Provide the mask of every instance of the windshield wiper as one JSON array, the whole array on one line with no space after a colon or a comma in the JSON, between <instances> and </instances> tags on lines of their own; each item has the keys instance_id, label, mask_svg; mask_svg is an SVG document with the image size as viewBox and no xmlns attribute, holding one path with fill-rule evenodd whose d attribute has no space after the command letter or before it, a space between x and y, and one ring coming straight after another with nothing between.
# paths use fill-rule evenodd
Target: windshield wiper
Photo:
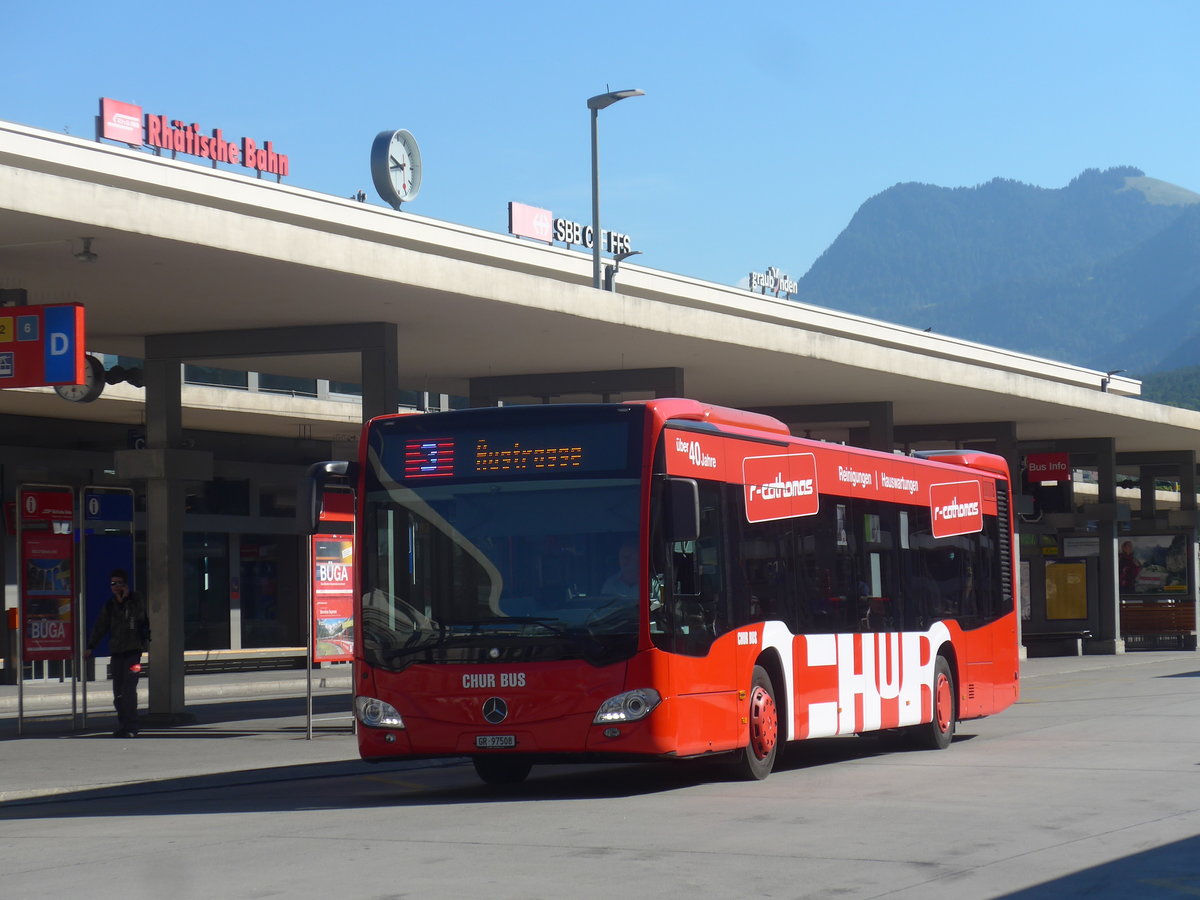
<instances>
[{"instance_id":1,"label":"windshield wiper","mask_svg":"<svg viewBox=\"0 0 1200 900\"><path fill-rule=\"evenodd\" d=\"M524 626L532 625L541 627L555 635L568 635L568 630L557 617L499 616L475 620L470 622L455 623L445 626L449 630L466 629L465 632L456 632L455 636L523 636L525 631ZM511 629L497 628L493 626L515 626Z\"/></svg>"},{"instance_id":2,"label":"windshield wiper","mask_svg":"<svg viewBox=\"0 0 1200 900\"><path fill-rule=\"evenodd\" d=\"M558 619L537 617L492 617L469 622L455 623L437 623L436 631L426 630L414 631L404 646L391 648L385 652L390 660L452 644L456 645L481 643L503 638L533 637L525 631L530 626L538 626L555 636L574 637L578 635L564 627Z\"/></svg>"}]
</instances>

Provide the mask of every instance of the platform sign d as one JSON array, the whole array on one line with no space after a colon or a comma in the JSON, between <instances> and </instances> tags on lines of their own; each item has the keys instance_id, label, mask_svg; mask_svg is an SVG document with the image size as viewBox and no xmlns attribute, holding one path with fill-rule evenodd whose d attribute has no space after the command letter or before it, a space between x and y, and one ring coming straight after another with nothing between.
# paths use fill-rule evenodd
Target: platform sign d
<instances>
[{"instance_id":1,"label":"platform sign d","mask_svg":"<svg viewBox=\"0 0 1200 900\"><path fill-rule=\"evenodd\" d=\"M0 388L30 387L63 384L82 384L85 379L85 310L81 303L55 305L15 307L0 307Z\"/></svg>"}]
</instances>

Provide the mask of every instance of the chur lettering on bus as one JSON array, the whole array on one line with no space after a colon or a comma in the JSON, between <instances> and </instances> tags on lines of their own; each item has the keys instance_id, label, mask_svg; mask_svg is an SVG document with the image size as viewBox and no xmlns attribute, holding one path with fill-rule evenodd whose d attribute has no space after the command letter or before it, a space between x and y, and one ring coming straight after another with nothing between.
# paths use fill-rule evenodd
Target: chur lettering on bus
<instances>
[{"instance_id":1,"label":"chur lettering on bus","mask_svg":"<svg viewBox=\"0 0 1200 900\"><path fill-rule=\"evenodd\" d=\"M525 672L507 672L495 673L485 672L483 673L469 673L462 676L461 682L464 689L474 689L504 687L522 687L526 686L527 681Z\"/></svg>"},{"instance_id":2,"label":"chur lettering on bus","mask_svg":"<svg viewBox=\"0 0 1200 900\"><path fill-rule=\"evenodd\" d=\"M926 633L902 632L808 635L796 641L796 682L799 696L796 711L796 738L825 737L920 724L931 720L935 649L949 640L949 631L939 622Z\"/></svg>"}]
</instances>

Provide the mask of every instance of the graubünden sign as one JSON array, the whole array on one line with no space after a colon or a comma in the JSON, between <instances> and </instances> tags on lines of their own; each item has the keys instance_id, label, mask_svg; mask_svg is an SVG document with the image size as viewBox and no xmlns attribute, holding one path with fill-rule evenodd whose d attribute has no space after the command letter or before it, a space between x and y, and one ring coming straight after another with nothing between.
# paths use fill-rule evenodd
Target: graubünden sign
<instances>
[{"instance_id":1,"label":"graub\u00fcnden sign","mask_svg":"<svg viewBox=\"0 0 1200 900\"><path fill-rule=\"evenodd\" d=\"M96 137L121 142L133 147L146 146L211 160L214 168L218 162L241 166L281 177L289 173L289 157L276 151L271 140L260 142L245 136L236 141L227 139L220 128L213 128L210 134L202 134L198 123L189 123L163 115L149 114L144 115L140 106L102 97Z\"/></svg>"}]
</instances>

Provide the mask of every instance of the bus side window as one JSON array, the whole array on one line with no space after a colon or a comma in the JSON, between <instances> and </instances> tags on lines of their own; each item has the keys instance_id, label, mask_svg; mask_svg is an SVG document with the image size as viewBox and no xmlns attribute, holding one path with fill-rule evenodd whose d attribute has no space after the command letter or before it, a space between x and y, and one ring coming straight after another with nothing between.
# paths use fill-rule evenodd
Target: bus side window
<instances>
[{"instance_id":1,"label":"bus side window","mask_svg":"<svg viewBox=\"0 0 1200 900\"><path fill-rule=\"evenodd\" d=\"M733 604L732 619L739 625L760 621L781 620L792 627L795 619L792 590L794 581L794 566L791 557L793 520L787 518L760 522L747 522L743 490L735 488L733 493L727 496L730 513L727 527L735 565L729 569L728 590Z\"/></svg>"},{"instance_id":2,"label":"bus side window","mask_svg":"<svg viewBox=\"0 0 1200 900\"><path fill-rule=\"evenodd\" d=\"M672 559L674 574L674 593L676 597L699 595L700 571L699 555L697 551L697 541L672 543Z\"/></svg>"},{"instance_id":3,"label":"bus side window","mask_svg":"<svg viewBox=\"0 0 1200 900\"><path fill-rule=\"evenodd\" d=\"M670 547L671 567L669 609L662 617L663 627L671 633L663 638L662 644L677 652L693 655L706 655L714 639L730 628L728 601L724 589L724 558L721 493L719 485L702 481L699 485L700 497L700 533L697 540L671 543Z\"/></svg>"}]
</instances>

